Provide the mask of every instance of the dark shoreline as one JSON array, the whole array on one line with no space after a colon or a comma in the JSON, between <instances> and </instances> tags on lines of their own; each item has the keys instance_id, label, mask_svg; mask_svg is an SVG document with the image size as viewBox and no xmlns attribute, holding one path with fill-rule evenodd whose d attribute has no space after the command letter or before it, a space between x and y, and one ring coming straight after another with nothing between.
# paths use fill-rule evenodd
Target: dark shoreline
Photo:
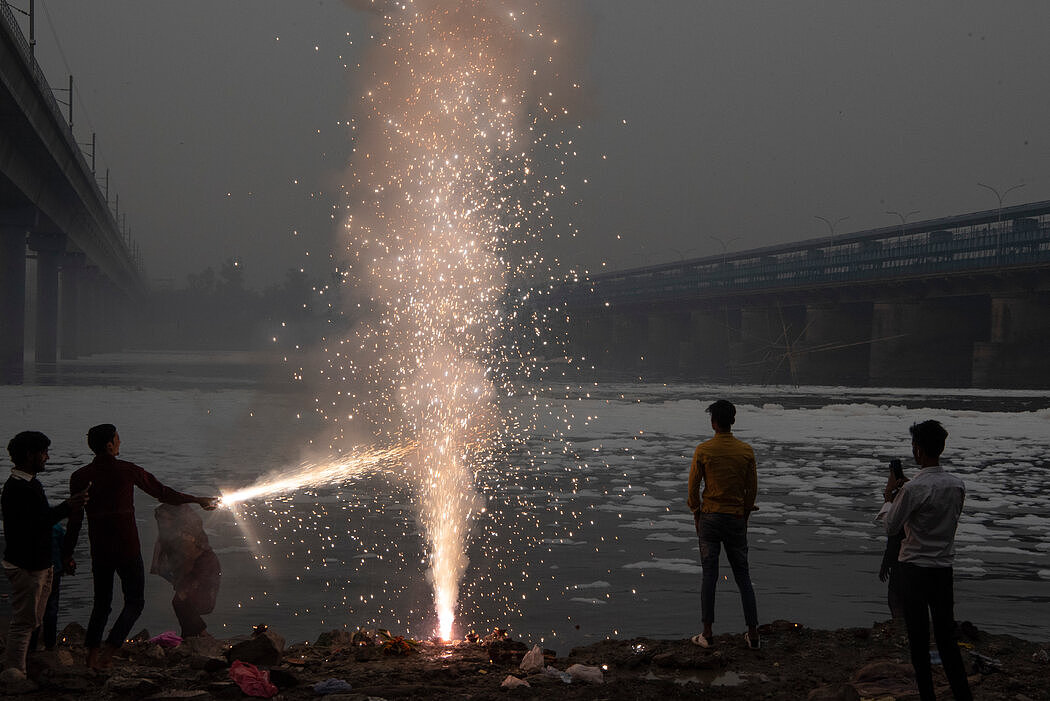
<instances>
[{"instance_id":1,"label":"dark shoreline","mask_svg":"<svg viewBox=\"0 0 1050 701\"><path fill-rule=\"evenodd\" d=\"M716 635L711 649L700 649L686 640L612 639L573 649L563 656L552 650L544 650L544 663L563 673L574 664L602 669L602 684L574 679L569 683L553 673L524 673L518 666L528 647L497 632L475 641L446 644L424 641L406 641L374 631L354 634L339 630L321 634L314 643L288 646L273 630L256 631L228 640L198 638L168 649L149 642L144 632L128 643L109 672L92 672L83 666L82 630L75 624L67 627L55 652L33 654L29 671L40 687L20 698L86 701L96 699L248 699L229 676L229 665L237 658L267 670L282 699L329 699L336 701L375 699L643 699L692 698L707 694L720 699L804 699L915 698L903 629L889 621L868 627L821 631L783 620L762 626L762 649L748 650L740 634ZM1018 701L1046 698L1050 687L1050 642L1036 643L1009 636L984 633L970 626L959 638L975 698ZM350 684L350 690L325 696L314 692L314 685L334 678ZM513 690L501 687L510 675L530 684ZM944 682L943 673L935 666L935 679Z\"/></svg>"}]
</instances>

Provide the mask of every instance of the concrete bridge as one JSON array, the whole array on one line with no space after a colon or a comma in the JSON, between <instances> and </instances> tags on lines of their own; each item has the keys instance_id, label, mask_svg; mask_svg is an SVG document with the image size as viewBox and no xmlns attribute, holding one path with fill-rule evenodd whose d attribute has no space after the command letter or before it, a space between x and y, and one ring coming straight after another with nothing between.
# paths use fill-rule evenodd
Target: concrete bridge
<instances>
[{"instance_id":1,"label":"concrete bridge","mask_svg":"<svg viewBox=\"0 0 1050 701\"><path fill-rule=\"evenodd\" d=\"M36 362L46 366L87 353L118 348L129 301L141 298L145 288L141 271L99 185L66 120L7 2L0 1L0 321L0 383L22 382L26 339L27 281L35 280L35 319L28 320L35 331L33 342Z\"/></svg>"},{"instance_id":2,"label":"concrete bridge","mask_svg":"<svg viewBox=\"0 0 1050 701\"><path fill-rule=\"evenodd\" d=\"M728 254L601 274L553 291L552 307L568 310L570 352L605 376L633 376L652 381L669 379L871 386L1004 387L1050 387L1050 201L1046 201Z\"/></svg>"}]
</instances>

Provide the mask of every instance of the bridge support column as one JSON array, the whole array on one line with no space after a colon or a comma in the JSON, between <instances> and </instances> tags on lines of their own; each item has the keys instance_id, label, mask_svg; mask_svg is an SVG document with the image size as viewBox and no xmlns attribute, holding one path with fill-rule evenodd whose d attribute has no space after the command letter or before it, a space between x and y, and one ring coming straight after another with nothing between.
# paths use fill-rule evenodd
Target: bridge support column
<instances>
[{"instance_id":1,"label":"bridge support column","mask_svg":"<svg viewBox=\"0 0 1050 701\"><path fill-rule=\"evenodd\" d=\"M26 289L26 248L27 228L23 226L0 224L0 316L3 320L3 331L0 335L0 384L20 384L23 380L24 360Z\"/></svg>"},{"instance_id":2,"label":"bridge support column","mask_svg":"<svg viewBox=\"0 0 1050 701\"><path fill-rule=\"evenodd\" d=\"M29 248L36 252L37 305L35 343L35 363L54 366L57 361L59 293L59 265L60 255L65 245L64 236L58 235L32 233L29 238Z\"/></svg>"},{"instance_id":3,"label":"bridge support column","mask_svg":"<svg viewBox=\"0 0 1050 701\"><path fill-rule=\"evenodd\" d=\"M987 297L959 297L918 301L878 302L873 305L870 383L876 386L947 387L971 387L974 344L988 338L990 304Z\"/></svg>"},{"instance_id":4,"label":"bridge support column","mask_svg":"<svg viewBox=\"0 0 1050 701\"><path fill-rule=\"evenodd\" d=\"M1050 370L1045 361L1050 349L1050 321L1046 318L1050 295L1044 293L1017 297L995 297L991 298L990 332L988 341L975 343L973 359L973 385L980 387L1019 388L1050 387Z\"/></svg>"},{"instance_id":5,"label":"bridge support column","mask_svg":"<svg viewBox=\"0 0 1050 701\"><path fill-rule=\"evenodd\" d=\"M794 352L796 361L798 383L805 384L862 386L868 383L870 356L870 337L872 326L872 303L821 303L807 305L803 335Z\"/></svg>"},{"instance_id":6,"label":"bridge support column","mask_svg":"<svg viewBox=\"0 0 1050 701\"><path fill-rule=\"evenodd\" d=\"M573 340L573 347L588 359L587 365L593 364L598 375L602 377L634 375L642 365L646 350L648 323L646 315L635 311L601 309L587 320L579 337Z\"/></svg>"},{"instance_id":7,"label":"bridge support column","mask_svg":"<svg viewBox=\"0 0 1050 701\"><path fill-rule=\"evenodd\" d=\"M99 292L100 278L98 269L92 266L86 266L80 276L80 294L77 305L79 316L76 328L79 342L81 355L92 355L100 351L100 334L99 321L102 317L100 306Z\"/></svg>"},{"instance_id":8,"label":"bridge support column","mask_svg":"<svg viewBox=\"0 0 1050 701\"><path fill-rule=\"evenodd\" d=\"M741 381L764 383L798 383L795 363L794 347L802 331L805 307L760 306L743 306L740 317L740 339L736 347L736 373Z\"/></svg>"},{"instance_id":9,"label":"bridge support column","mask_svg":"<svg viewBox=\"0 0 1050 701\"><path fill-rule=\"evenodd\" d=\"M80 307L83 290L83 274L84 266L82 254L66 253L62 262L60 285L60 357L64 360L72 360L78 357L80 350Z\"/></svg>"},{"instance_id":10,"label":"bridge support column","mask_svg":"<svg viewBox=\"0 0 1050 701\"><path fill-rule=\"evenodd\" d=\"M646 380L664 379L677 374L679 365L680 346L684 340L688 338L689 324L689 314L685 312L654 312L648 316L647 322L646 367L648 371Z\"/></svg>"},{"instance_id":11,"label":"bridge support column","mask_svg":"<svg viewBox=\"0 0 1050 701\"><path fill-rule=\"evenodd\" d=\"M678 372L683 378L693 381L703 379L717 381L727 381L731 380L729 344L729 331L728 308L695 310L690 313L686 338L680 345ZM736 320L733 327L738 327L740 321Z\"/></svg>"}]
</instances>

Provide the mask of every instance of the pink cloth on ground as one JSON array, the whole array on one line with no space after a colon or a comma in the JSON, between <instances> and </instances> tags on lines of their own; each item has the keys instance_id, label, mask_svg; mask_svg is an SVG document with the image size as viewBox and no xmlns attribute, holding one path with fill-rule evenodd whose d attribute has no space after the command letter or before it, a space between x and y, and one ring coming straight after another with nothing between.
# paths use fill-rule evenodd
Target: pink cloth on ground
<instances>
[{"instance_id":1,"label":"pink cloth on ground","mask_svg":"<svg viewBox=\"0 0 1050 701\"><path fill-rule=\"evenodd\" d=\"M279 692L278 688L270 682L268 671L259 669L254 665L236 659L229 670L229 676L240 688L246 695L263 698L271 698Z\"/></svg>"},{"instance_id":2,"label":"pink cloth on ground","mask_svg":"<svg viewBox=\"0 0 1050 701\"><path fill-rule=\"evenodd\" d=\"M171 648L176 647L182 643L183 639L173 631L167 631L150 639L149 642L165 648Z\"/></svg>"}]
</instances>

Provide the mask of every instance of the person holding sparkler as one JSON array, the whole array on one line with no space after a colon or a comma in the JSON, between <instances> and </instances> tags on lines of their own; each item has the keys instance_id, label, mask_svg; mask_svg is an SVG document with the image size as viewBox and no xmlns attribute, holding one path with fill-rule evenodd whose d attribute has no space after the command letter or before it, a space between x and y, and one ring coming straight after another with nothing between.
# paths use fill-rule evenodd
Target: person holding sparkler
<instances>
[{"instance_id":1,"label":"person holding sparkler","mask_svg":"<svg viewBox=\"0 0 1050 701\"><path fill-rule=\"evenodd\" d=\"M72 473L70 484L74 494L91 485L91 499L86 507L91 552L94 599L85 639L88 667L106 670L143 610L145 578L134 508L134 487L138 488L165 504L181 504L196 503L206 510L217 509L217 497L201 497L184 494L164 485L150 473L135 464L118 459L121 441L114 424L100 424L88 430L88 443L95 456L94 461ZM67 570L73 570L72 556L82 524L83 512L74 512L70 517L62 557L69 563ZM111 610L114 574L120 577L124 604L102 648L103 632Z\"/></svg>"}]
</instances>

